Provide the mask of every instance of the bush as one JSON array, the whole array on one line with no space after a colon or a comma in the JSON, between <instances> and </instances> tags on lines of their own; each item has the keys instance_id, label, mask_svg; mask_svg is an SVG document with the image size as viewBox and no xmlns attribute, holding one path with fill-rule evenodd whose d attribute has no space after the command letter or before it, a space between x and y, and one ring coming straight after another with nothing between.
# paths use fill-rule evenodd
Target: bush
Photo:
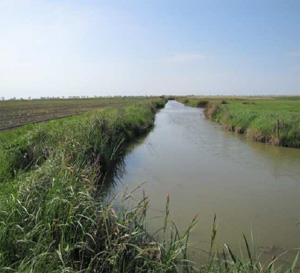
<instances>
[{"instance_id":1,"label":"bush","mask_svg":"<svg viewBox=\"0 0 300 273\"><path fill-rule=\"evenodd\" d=\"M203 100L201 100L197 102L196 107L199 108L203 108L207 107L207 106L209 102L210 101Z\"/></svg>"}]
</instances>

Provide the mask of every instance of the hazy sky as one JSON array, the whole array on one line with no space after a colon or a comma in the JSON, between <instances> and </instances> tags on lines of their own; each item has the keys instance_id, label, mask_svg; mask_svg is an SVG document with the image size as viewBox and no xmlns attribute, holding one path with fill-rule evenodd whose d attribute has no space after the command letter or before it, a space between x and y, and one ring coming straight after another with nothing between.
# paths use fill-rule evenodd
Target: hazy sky
<instances>
[{"instance_id":1,"label":"hazy sky","mask_svg":"<svg viewBox=\"0 0 300 273\"><path fill-rule=\"evenodd\" d=\"M25 97L84 95L143 95L176 94L235 95L280 94L300 94L300 0L218 0L197 0L193 1L159 0L123 0L117 1L69 0L28 1L0 0L0 97Z\"/></svg>"}]
</instances>

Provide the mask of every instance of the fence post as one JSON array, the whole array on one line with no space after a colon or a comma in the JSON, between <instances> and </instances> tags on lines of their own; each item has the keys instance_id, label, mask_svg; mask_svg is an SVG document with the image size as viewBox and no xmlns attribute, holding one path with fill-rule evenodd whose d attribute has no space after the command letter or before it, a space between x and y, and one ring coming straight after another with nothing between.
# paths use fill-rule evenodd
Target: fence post
<instances>
[{"instance_id":1,"label":"fence post","mask_svg":"<svg viewBox=\"0 0 300 273\"><path fill-rule=\"evenodd\" d=\"M277 120L276 126L277 136L278 140L280 136L279 130L280 132L280 122L281 121Z\"/></svg>"}]
</instances>

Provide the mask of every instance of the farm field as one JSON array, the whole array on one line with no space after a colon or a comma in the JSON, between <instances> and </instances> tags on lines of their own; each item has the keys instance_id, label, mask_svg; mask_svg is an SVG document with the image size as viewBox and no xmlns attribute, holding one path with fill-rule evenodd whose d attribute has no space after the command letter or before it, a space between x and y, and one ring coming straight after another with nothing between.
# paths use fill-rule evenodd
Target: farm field
<instances>
[{"instance_id":1,"label":"farm field","mask_svg":"<svg viewBox=\"0 0 300 273\"><path fill-rule=\"evenodd\" d=\"M237 98L231 97L180 97L178 100L188 106L204 108L207 117L220 123L225 128L240 134L244 134L249 138L256 141L282 146L300 148L300 97L294 97L241 97Z\"/></svg>"},{"instance_id":2,"label":"farm field","mask_svg":"<svg viewBox=\"0 0 300 273\"><path fill-rule=\"evenodd\" d=\"M151 98L141 97L127 97L121 98L115 97L117 98L100 98L78 99L53 99L31 100L20 100L0 101L0 131L1 131L18 127L28 124L66 117L77 115L93 110L107 107L120 106L144 100L151 100Z\"/></svg>"}]
</instances>

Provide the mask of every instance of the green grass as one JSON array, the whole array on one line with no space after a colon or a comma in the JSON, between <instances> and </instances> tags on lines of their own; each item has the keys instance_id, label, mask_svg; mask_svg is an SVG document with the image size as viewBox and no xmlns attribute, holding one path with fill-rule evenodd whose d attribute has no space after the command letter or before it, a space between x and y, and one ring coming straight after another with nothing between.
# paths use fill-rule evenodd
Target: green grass
<instances>
[{"instance_id":1,"label":"green grass","mask_svg":"<svg viewBox=\"0 0 300 273\"><path fill-rule=\"evenodd\" d=\"M280 97L258 98L230 98L179 98L179 100L189 106L196 107L199 101L207 100L211 103L207 108L217 105L212 113L208 115L208 117L221 123L224 127L229 129L238 133L244 133L249 138L258 141L283 146L300 148L300 97ZM225 100L224 104L220 103Z\"/></svg>"},{"instance_id":2,"label":"green grass","mask_svg":"<svg viewBox=\"0 0 300 273\"><path fill-rule=\"evenodd\" d=\"M103 187L110 182L107 177L115 171L124 153L124 148L126 144L153 126L155 112L164 105L165 101L161 100L118 108L113 108L62 121L39 124L1 135L1 164L1 169L2 181L0 223L0 272L176 272L192 268L186 258L188 232L180 236L175 228L171 233L171 240L164 239L161 243L147 232L145 219L148 203L146 196L137 206L123 208L122 203L107 202L103 195ZM126 195L123 199L128 199L130 195Z\"/></svg>"},{"instance_id":3,"label":"green grass","mask_svg":"<svg viewBox=\"0 0 300 273\"><path fill-rule=\"evenodd\" d=\"M26 125L26 124L39 122L62 118L82 114L94 110L109 107L117 107L144 101L150 101L158 98L152 97L114 97L112 98L100 98L78 99L53 99L31 100L18 100L0 101L0 131L1 131Z\"/></svg>"},{"instance_id":4,"label":"green grass","mask_svg":"<svg viewBox=\"0 0 300 273\"><path fill-rule=\"evenodd\" d=\"M111 182L109 177L115 175L125 153L126 144L147 131L153 126L155 112L165 104L165 100L155 100L119 107L115 107L66 119L31 125L12 131L6 132L0 135L1 162L0 167L1 174L0 187L0 272L36 273L43 272L85 272L209 272L280 272L273 265L261 266L253 253L246 259L237 258L228 247L221 257L213 247L216 234L216 219L213 224L212 241L208 262L204 262L201 270L196 269L188 259L188 242L190 231L197 222L194 218L186 231L180 234L173 222L169 220L169 197L166 202L165 217L162 221L162 228L154 235L147 232L147 210L149 201L145 195L141 201L133 206L128 205L132 192L111 200L105 199L105 187ZM288 272L295 272L292 264Z\"/></svg>"}]
</instances>

